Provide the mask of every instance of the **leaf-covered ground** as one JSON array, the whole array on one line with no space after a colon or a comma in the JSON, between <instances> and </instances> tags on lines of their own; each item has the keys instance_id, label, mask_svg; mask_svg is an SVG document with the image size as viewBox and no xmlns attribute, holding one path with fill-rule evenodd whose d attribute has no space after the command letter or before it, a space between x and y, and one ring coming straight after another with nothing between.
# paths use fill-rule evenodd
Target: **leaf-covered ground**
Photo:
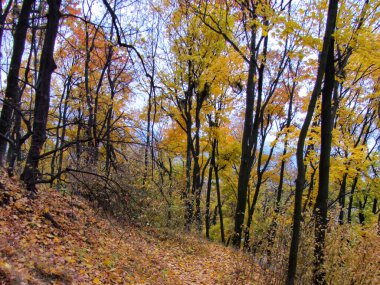
<instances>
[{"instance_id":1,"label":"leaf-covered ground","mask_svg":"<svg viewBox=\"0 0 380 285\"><path fill-rule=\"evenodd\" d=\"M40 190L38 198L33 200L26 198L27 193L16 179L10 179L1 174L0 183L0 284L177 284L255 284L258 277L257 269L246 256L231 249L198 238L156 229L145 229L122 225L109 218L89 206L87 201L76 196L64 195L52 189Z\"/></svg>"}]
</instances>

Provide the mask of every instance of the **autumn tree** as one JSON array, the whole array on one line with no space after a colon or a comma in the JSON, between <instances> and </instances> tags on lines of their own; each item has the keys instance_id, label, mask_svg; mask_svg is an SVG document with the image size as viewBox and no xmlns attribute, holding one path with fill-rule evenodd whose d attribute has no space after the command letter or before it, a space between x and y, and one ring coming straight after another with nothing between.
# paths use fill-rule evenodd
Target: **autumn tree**
<instances>
[{"instance_id":1,"label":"autumn tree","mask_svg":"<svg viewBox=\"0 0 380 285\"><path fill-rule=\"evenodd\" d=\"M201 195L204 171L211 158L207 160L202 159L201 140L201 133L202 123L206 121L206 117L201 114L207 112L207 100L210 96L214 96L220 85L227 84L228 70L216 70L220 68L227 68L226 64L228 60L234 61L233 56L223 55L226 51L223 38L207 28L193 12L189 4L183 3L173 14L172 22L167 29L172 36L172 46L173 58L170 58L173 66L172 74L164 73L161 80L167 91L165 96L169 106L162 105L165 111L179 126L186 135L186 189L183 195L186 207L185 213L186 227L189 231L194 216L197 229L200 230L202 225L201 210ZM221 73L217 76L216 71ZM193 205L195 201L195 212Z\"/></svg>"}]
</instances>

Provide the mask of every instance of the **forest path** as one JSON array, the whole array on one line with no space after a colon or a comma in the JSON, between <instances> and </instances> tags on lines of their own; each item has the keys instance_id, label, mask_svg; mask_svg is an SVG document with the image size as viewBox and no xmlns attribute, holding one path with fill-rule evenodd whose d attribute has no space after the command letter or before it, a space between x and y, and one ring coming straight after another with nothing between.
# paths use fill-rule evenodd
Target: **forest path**
<instances>
[{"instance_id":1,"label":"forest path","mask_svg":"<svg viewBox=\"0 0 380 285\"><path fill-rule=\"evenodd\" d=\"M140 228L122 225L98 212L84 199L76 196L65 195L48 188L40 190L38 199L31 200L25 197L27 193L16 179L11 179L1 176L0 184L0 284L169 284L203 284L207 285L220 284L256 284L259 276L257 267L250 261L248 256L216 243L189 235L151 228Z\"/></svg>"}]
</instances>

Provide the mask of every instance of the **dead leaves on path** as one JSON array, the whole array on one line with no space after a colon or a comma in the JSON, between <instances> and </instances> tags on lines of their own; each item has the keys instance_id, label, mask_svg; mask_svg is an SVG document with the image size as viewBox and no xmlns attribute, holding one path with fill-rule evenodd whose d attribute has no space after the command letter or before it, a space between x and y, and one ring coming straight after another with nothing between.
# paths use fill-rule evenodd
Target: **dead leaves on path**
<instances>
[{"instance_id":1,"label":"dead leaves on path","mask_svg":"<svg viewBox=\"0 0 380 285\"><path fill-rule=\"evenodd\" d=\"M256 269L247 257L223 246L193 237L151 229L137 229L130 226L123 226L110 219L103 216L90 207L87 201L75 196L64 195L51 189L41 189L38 199L32 200L26 198L27 193L15 179L10 179L3 176L0 181L1 185L0 196L0 261L0 284L161 284L208 284L254 284L254 277L257 278Z\"/></svg>"}]
</instances>

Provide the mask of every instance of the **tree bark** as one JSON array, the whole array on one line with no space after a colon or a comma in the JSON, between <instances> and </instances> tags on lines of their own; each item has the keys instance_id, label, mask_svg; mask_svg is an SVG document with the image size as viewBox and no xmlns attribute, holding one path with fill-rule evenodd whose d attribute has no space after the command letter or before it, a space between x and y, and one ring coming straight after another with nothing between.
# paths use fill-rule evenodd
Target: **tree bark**
<instances>
[{"instance_id":1,"label":"tree bark","mask_svg":"<svg viewBox=\"0 0 380 285\"><path fill-rule=\"evenodd\" d=\"M218 167L215 162L214 165L214 170L215 174L216 184L217 200L218 204L219 220L220 224L221 240L224 245L225 242L225 236L224 229L223 214L222 207L221 196L219 180L219 171Z\"/></svg>"},{"instance_id":2,"label":"tree bark","mask_svg":"<svg viewBox=\"0 0 380 285\"><path fill-rule=\"evenodd\" d=\"M58 108L58 121L56 129L55 149L57 149L64 144L65 133L66 131L67 116L68 100L70 95L71 85L71 81L72 77L70 74L65 80L64 84L64 88L61 96ZM57 158L57 152L54 152L51 161L51 176L53 177L55 173L55 170ZM62 167L61 166L62 161L58 155L58 169L57 173L59 174ZM60 131L62 127L62 132ZM64 152L62 150L60 153ZM53 180L51 184L52 187Z\"/></svg>"},{"instance_id":3,"label":"tree bark","mask_svg":"<svg viewBox=\"0 0 380 285\"><path fill-rule=\"evenodd\" d=\"M201 195L203 180L201 177L201 166L199 161L201 153L200 146L200 141L201 119L201 111L205 100L209 95L209 85L206 83L201 91L196 93L195 123L195 133L194 138L195 144L193 148L193 159L194 163L193 172L193 192L195 199L196 210L195 213L195 223L197 231L201 232L202 228L201 205Z\"/></svg>"},{"instance_id":4,"label":"tree bark","mask_svg":"<svg viewBox=\"0 0 380 285\"><path fill-rule=\"evenodd\" d=\"M352 219L352 215L353 201L355 191L358 180L358 175L356 175L352 183L351 188L349 199L349 202L347 212L347 222L350 223L351 223Z\"/></svg>"},{"instance_id":5,"label":"tree bark","mask_svg":"<svg viewBox=\"0 0 380 285\"><path fill-rule=\"evenodd\" d=\"M209 172L208 179L206 195L206 209L205 220L206 234L206 238L210 238L209 232L210 226L210 220L211 216L210 209L211 193L212 185L212 174L214 166L215 160L215 144L216 140L214 139L213 138L212 147L211 160L211 164L209 168Z\"/></svg>"},{"instance_id":6,"label":"tree bark","mask_svg":"<svg viewBox=\"0 0 380 285\"><path fill-rule=\"evenodd\" d=\"M22 58L24 51L29 18L34 0L24 0L17 25L16 26L11 62L7 78L7 84L2 111L0 117L0 134L3 134L0 137L0 163L2 166L5 156L7 144L6 136L8 138L11 127L13 112L21 98L19 95L19 74Z\"/></svg>"},{"instance_id":7,"label":"tree bark","mask_svg":"<svg viewBox=\"0 0 380 285\"><path fill-rule=\"evenodd\" d=\"M256 32L252 29L251 47L250 45L251 55L249 63L248 77L247 82L246 99L245 108L246 106L244 122L242 144L242 152L240 162L238 182L238 190L237 202L234 221L235 221L234 232L231 242L234 247L240 247L246 207L247 201L247 192L253 159L252 154L252 135L254 112L255 90L255 84L256 68L255 64L256 60L256 56L254 51L256 46Z\"/></svg>"},{"instance_id":8,"label":"tree bark","mask_svg":"<svg viewBox=\"0 0 380 285\"><path fill-rule=\"evenodd\" d=\"M293 285L295 281L297 265L297 258L300 239L300 235L302 212L302 197L305 181L304 149L305 141L307 134L314 112L317 99L321 91L322 82L325 72L329 47L332 35L334 33L338 7L338 0L330 0L329 2L327 20L322 50L319 59L316 81L311 95L309 104L305 119L301 129L297 145L296 155L297 165L297 172L294 207L292 236L290 249L286 283L288 285Z\"/></svg>"},{"instance_id":9,"label":"tree bark","mask_svg":"<svg viewBox=\"0 0 380 285\"><path fill-rule=\"evenodd\" d=\"M348 174L346 173L344 173L340 187L339 196L339 206L340 210L339 215L339 224L342 225L344 224L344 212L346 196L346 190L347 178Z\"/></svg>"},{"instance_id":10,"label":"tree bark","mask_svg":"<svg viewBox=\"0 0 380 285\"><path fill-rule=\"evenodd\" d=\"M1 13L0 18L0 61L2 57L1 49L2 45L2 40L4 31L4 27L6 20L7 17L9 13L13 3L13 0L9 0L3 11L2 0L0 3L0 9Z\"/></svg>"},{"instance_id":11,"label":"tree bark","mask_svg":"<svg viewBox=\"0 0 380 285\"><path fill-rule=\"evenodd\" d=\"M50 93L51 77L53 72L56 67L53 56L54 52L55 40L57 35L60 17L60 8L61 0L48 0L49 9L47 18L48 17L44 42L41 56L39 74L36 86L36 99L34 112L33 131L31 145L28 153L24 170L21 176L21 178L26 184L29 191L36 192L36 184L39 174L38 170L39 158L40 153L46 139L46 128L48 117L50 97Z\"/></svg>"},{"instance_id":12,"label":"tree bark","mask_svg":"<svg viewBox=\"0 0 380 285\"><path fill-rule=\"evenodd\" d=\"M319 187L314 210L316 223L315 224L315 248L314 253L315 257L314 266L314 284L318 285L327 284L325 278L326 272L324 268L325 252L325 238L328 220L327 214L328 210L329 179L330 159L332 136L332 97L335 79L334 54L334 39L331 37L325 75L325 81L322 93L321 127L321 148L319 166Z\"/></svg>"},{"instance_id":13,"label":"tree bark","mask_svg":"<svg viewBox=\"0 0 380 285\"><path fill-rule=\"evenodd\" d=\"M27 61L25 66L24 77L24 81L17 95L18 97L16 100L16 112L14 112L12 133L11 134L11 138L14 143L14 147L9 149L7 154L7 158L8 170L7 168L8 175L13 176L15 167L16 161L21 162L22 158L21 149L22 144L32 135L31 130L30 121L25 119L22 115L21 104L21 97L29 83L29 76L31 68L33 53L34 46L36 42L36 25L33 25L31 34L30 45L30 49ZM22 125L22 120L27 126L27 132L23 136L21 135ZM36 15L32 15L31 22L34 23ZM35 7L35 1L33 6Z\"/></svg>"},{"instance_id":14,"label":"tree bark","mask_svg":"<svg viewBox=\"0 0 380 285\"><path fill-rule=\"evenodd\" d=\"M190 232L191 228L193 212L193 199L191 191L191 173L192 157L191 153L192 143L191 129L192 125L191 116L186 123L187 127L187 136L186 159L186 188L183 194L183 197L185 205L185 230Z\"/></svg>"}]
</instances>

